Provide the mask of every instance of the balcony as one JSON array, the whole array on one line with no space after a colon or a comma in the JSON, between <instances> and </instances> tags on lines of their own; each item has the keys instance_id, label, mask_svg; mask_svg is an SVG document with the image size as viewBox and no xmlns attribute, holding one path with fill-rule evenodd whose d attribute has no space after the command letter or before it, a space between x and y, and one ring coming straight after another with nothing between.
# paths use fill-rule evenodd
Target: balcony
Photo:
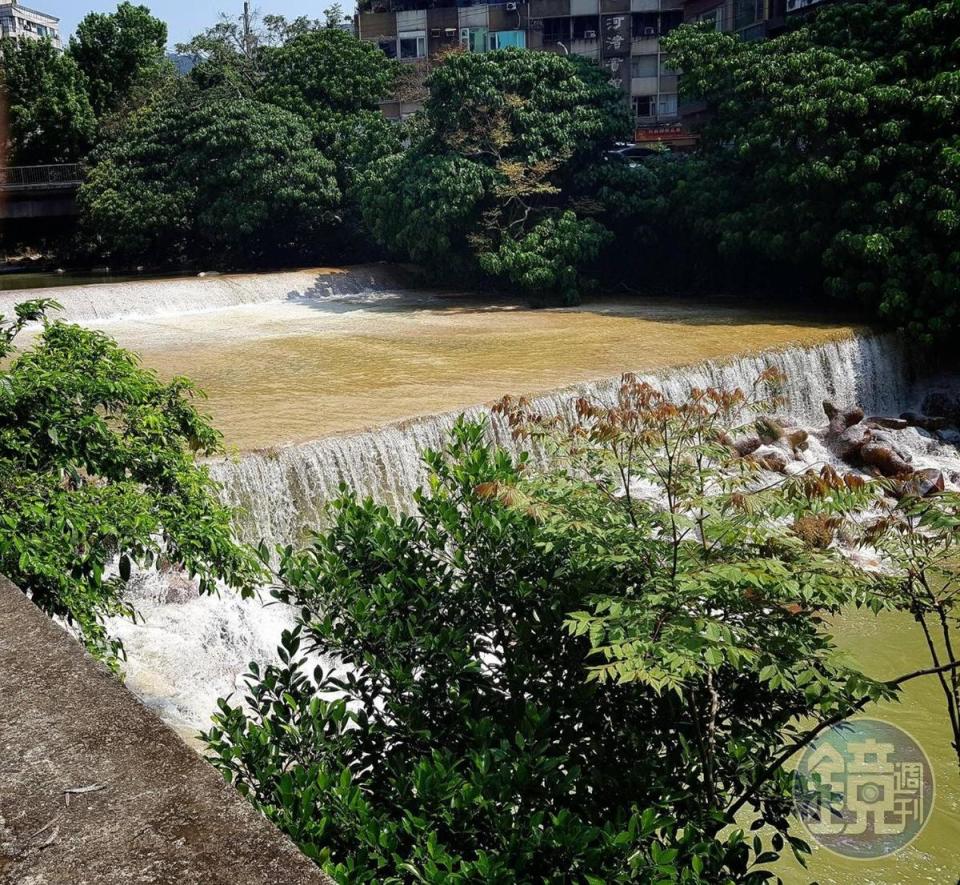
<instances>
[{"instance_id":1,"label":"balcony","mask_svg":"<svg viewBox=\"0 0 960 885\"><path fill-rule=\"evenodd\" d=\"M0 167L0 190L9 192L51 190L71 190L83 183L82 164L58 164L51 165Z\"/></svg>"}]
</instances>

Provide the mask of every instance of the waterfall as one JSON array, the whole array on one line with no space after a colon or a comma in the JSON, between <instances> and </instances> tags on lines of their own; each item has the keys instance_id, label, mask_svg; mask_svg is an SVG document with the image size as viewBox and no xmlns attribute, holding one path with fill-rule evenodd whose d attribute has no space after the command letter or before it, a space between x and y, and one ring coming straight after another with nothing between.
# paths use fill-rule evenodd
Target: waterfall
<instances>
[{"instance_id":1,"label":"waterfall","mask_svg":"<svg viewBox=\"0 0 960 885\"><path fill-rule=\"evenodd\" d=\"M308 530L322 523L324 506L335 497L341 484L396 509L403 509L426 478L420 455L425 448L439 449L459 414L472 418L487 416L491 440L511 450L516 448L503 421L482 405L470 409L409 420L370 430L247 454L235 461L218 461L211 466L212 475L221 484L223 501L240 511L240 533L247 541L265 540L269 545L295 543ZM706 362L638 376L663 390L670 399L682 400L692 387L749 388L763 369L774 365L786 375L788 404L785 411L804 424L823 424L822 400L829 399L842 406L862 405L869 413L899 413L910 397L909 367L900 341L893 336L857 335L812 347L786 349L726 361ZM584 383L542 394L532 399L531 406L540 413L572 415L574 401L581 396L612 405L616 400L620 376Z\"/></svg>"},{"instance_id":2,"label":"waterfall","mask_svg":"<svg viewBox=\"0 0 960 885\"><path fill-rule=\"evenodd\" d=\"M124 618L111 619L108 628L125 643L127 684L166 719L188 734L207 726L217 697L243 692L243 675L248 661L272 662L281 630L294 624L296 610L279 604L263 605L269 598L245 600L226 590L218 597L199 597L182 575L138 574L129 598L144 618L138 624ZM407 420L360 433L331 437L212 463L212 475L222 484L224 501L245 510L241 532L251 542L264 538L268 544L296 542L306 530L322 523L324 505L335 496L340 483L398 509L408 508L412 494L426 479L420 456L424 448L440 448L459 412ZM775 366L786 375L789 403L784 411L805 425L823 425L822 400L829 399L844 407L858 403L873 414L898 413L914 399L902 345L895 337L858 335L807 348L794 348L720 362L705 362L641 376L676 400L684 397L692 386L748 387L767 366ZM582 395L613 404L621 380L617 376L541 394L531 405L544 413L571 415L573 400ZM955 452L940 462L926 450L932 441L915 432L916 451L926 462L957 470ZM490 439L514 451L515 447L501 420L489 417ZM486 406L466 410L469 417L490 416Z\"/></svg>"},{"instance_id":3,"label":"waterfall","mask_svg":"<svg viewBox=\"0 0 960 885\"><path fill-rule=\"evenodd\" d=\"M175 314L179 315L202 312L241 305L335 297L341 300L369 302L381 300L412 285L403 272L394 265L351 266L346 270L328 268L272 273L161 279L0 292L0 315L12 316L17 302L43 297L53 297L64 308L54 314L55 318L78 323L99 322Z\"/></svg>"}]
</instances>

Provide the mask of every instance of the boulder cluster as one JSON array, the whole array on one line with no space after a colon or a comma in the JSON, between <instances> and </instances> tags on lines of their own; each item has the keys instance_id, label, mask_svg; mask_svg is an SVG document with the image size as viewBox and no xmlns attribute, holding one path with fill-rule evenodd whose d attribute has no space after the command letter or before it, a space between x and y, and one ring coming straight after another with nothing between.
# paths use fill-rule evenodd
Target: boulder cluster
<instances>
[{"instance_id":1,"label":"boulder cluster","mask_svg":"<svg viewBox=\"0 0 960 885\"><path fill-rule=\"evenodd\" d=\"M859 406L843 410L828 400L822 404L828 425L815 434L836 458L853 468L875 476L896 480L891 487L895 494L910 494L924 497L945 490L946 479L939 469L915 469L911 454L898 439L897 432L913 427L938 436L949 426L960 426L960 399L938 391L927 396L920 412L906 411L899 416L867 416ZM786 474L790 462L801 459L801 453L808 448L810 434L787 419L762 415L753 425L756 432L726 440L739 456L751 459L767 470Z\"/></svg>"}]
</instances>

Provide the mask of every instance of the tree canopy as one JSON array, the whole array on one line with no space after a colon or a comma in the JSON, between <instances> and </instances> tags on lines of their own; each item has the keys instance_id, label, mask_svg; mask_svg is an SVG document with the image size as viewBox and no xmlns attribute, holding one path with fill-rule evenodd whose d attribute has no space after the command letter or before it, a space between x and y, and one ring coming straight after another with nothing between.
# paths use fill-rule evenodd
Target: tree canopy
<instances>
[{"instance_id":1,"label":"tree canopy","mask_svg":"<svg viewBox=\"0 0 960 885\"><path fill-rule=\"evenodd\" d=\"M164 62L168 28L164 22L152 16L146 6L132 4L124 0L114 13L90 13L80 21L67 49L87 79L91 104L98 117L117 110L139 81L157 71Z\"/></svg>"},{"instance_id":2,"label":"tree canopy","mask_svg":"<svg viewBox=\"0 0 960 885\"><path fill-rule=\"evenodd\" d=\"M96 119L88 96L85 79L71 55L60 52L49 40L15 40L8 38L0 40L0 95L6 104L9 124L7 154L10 165L32 165L74 162L82 159L92 144L96 127Z\"/></svg>"},{"instance_id":3,"label":"tree canopy","mask_svg":"<svg viewBox=\"0 0 960 885\"><path fill-rule=\"evenodd\" d=\"M379 106L397 77L398 63L387 58L376 46L359 40L339 28L325 27L300 32L280 45L265 48L260 55L263 77L257 93L259 99L301 116L309 124L317 148L336 163L341 187L349 187L357 173L375 159L396 152L400 146L396 128L384 118Z\"/></svg>"},{"instance_id":4,"label":"tree canopy","mask_svg":"<svg viewBox=\"0 0 960 885\"><path fill-rule=\"evenodd\" d=\"M583 165L601 161L603 150L629 129L621 94L608 84L599 68L581 59L510 49L485 53L454 53L432 72L422 120L413 130L411 146L402 155L387 157L373 164L357 188L364 219L374 236L390 250L444 270L482 274L536 296L576 298L583 273L609 234L579 199L574 175Z\"/></svg>"},{"instance_id":5,"label":"tree canopy","mask_svg":"<svg viewBox=\"0 0 960 885\"><path fill-rule=\"evenodd\" d=\"M209 261L240 263L292 261L322 246L324 233L335 220L340 197L333 164L314 148L307 124L293 114L253 99L222 97L217 92L199 93L187 85L132 115L91 155L89 175L78 197L87 229L101 251L122 260Z\"/></svg>"},{"instance_id":6,"label":"tree canopy","mask_svg":"<svg viewBox=\"0 0 960 885\"><path fill-rule=\"evenodd\" d=\"M709 116L696 161L674 169L681 177L669 180L671 215L684 220L686 236L706 250L715 247L728 263L761 262L771 270L767 285L799 275L811 289L820 286L929 341L956 329L960 318L960 253L956 246L960 223L960 136L956 123L960 98L956 72L960 59L960 8L943 0L862 0L828 6L796 30L771 40L745 43L733 36L684 26L663 41L675 65L684 71L682 86L688 95L706 101Z\"/></svg>"}]
</instances>

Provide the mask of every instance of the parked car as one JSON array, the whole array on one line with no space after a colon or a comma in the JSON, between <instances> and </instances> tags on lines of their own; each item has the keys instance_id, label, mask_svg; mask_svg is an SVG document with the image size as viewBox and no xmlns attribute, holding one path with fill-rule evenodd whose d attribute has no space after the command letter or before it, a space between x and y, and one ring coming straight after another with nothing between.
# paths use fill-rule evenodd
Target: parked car
<instances>
[{"instance_id":1,"label":"parked car","mask_svg":"<svg viewBox=\"0 0 960 885\"><path fill-rule=\"evenodd\" d=\"M617 144L615 147L605 152L606 156L609 160L617 160L635 164L646 158L654 155L658 152L657 149L649 146L631 143Z\"/></svg>"}]
</instances>

